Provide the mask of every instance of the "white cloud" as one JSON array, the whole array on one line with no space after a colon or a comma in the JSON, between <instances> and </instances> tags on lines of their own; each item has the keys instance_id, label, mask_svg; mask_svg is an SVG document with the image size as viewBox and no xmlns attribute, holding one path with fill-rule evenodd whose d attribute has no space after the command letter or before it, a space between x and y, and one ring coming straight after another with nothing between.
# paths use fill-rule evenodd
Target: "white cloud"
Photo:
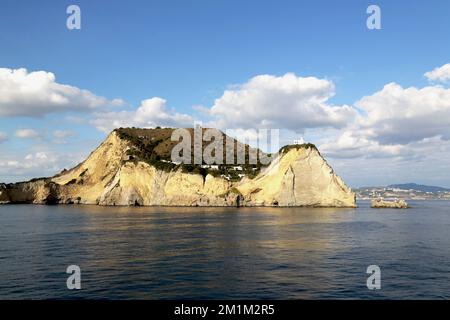
<instances>
[{"instance_id":1,"label":"white cloud","mask_svg":"<svg viewBox=\"0 0 450 320\"><path fill-rule=\"evenodd\" d=\"M79 125L83 125L89 122L88 121L88 120L84 118L76 116L67 116L66 118L65 116L65 121L67 121L69 123Z\"/></svg>"},{"instance_id":2,"label":"white cloud","mask_svg":"<svg viewBox=\"0 0 450 320\"><path fill-rule=\"evenodd\" d=\"M53 132L53 136L56 138L61 139L67 138L71 136L73 136L73 132L68 130L56 130Z\"/></svg>"},{"instance_id":3,"label":"white cloud","mask_svg":"<svg viewBox=\"0 0 450 320\"><path fill-rule=\"evenodd\" d=\"M439 137L433 137L401 146L401 150L399 154L390 156L386 154L382 155L378 151L371 153L367 152L366 155L360 154L355 157L346 157L345 155L341 157L332 157L324 152L324 148L321 148L321 152L325 154L333 168L344 177L346 182L354 186L383 185L394 183L410 182L412 181L425 184L449 186L450 172L447 167L450 162L450 141L443 140ZM349 150L336 147L338 153L346 152Z\"/></svg>"},{"instance_id":4,"label":"white cloud","mask_svg":"<svg viewBox=\"0 0 450 320\"><path fill-rule=\"evenodd\" d=\"M362 112L355 121L342 130L337 130L332 134L321 138L320 149L325 155L335 158L394 158L408 160L415 160L429 156L431 141L436 149L437 147L450 144L442 142L450 141L450 90L439 86L428 86L421 88L410 87L406 89L395 83L389 83L379 91L360 99L354 105Z\"/></svg>"},{"instance_id":5,"label":"white cloud","mask_svg":"<svg viewBox=\"0 0 450 320\"><path fill-rule=\"evenodd\" d=\"M362 132L355 130L347 129L340 132L340 134L324 140L320 145L320 150L326 155L335 158L357 158L361 157L368 158L381 158L398 157L407 154L407 149L404 145L398 144L384 145L379 142L365 136L360 133Z\"/></svg>"},{"instance_id":6,"label":"white cloud","mask_svg":"<svg viewBox=\"0 0 450 320\"><path fill-rule=\"evenodd\" d=\"M50 148L52 146L47 144L28 150L24 153L17 154L14 149L4 150L0 153L0 182L11 182L24 181L38 177L49 177L53 176L64 168L71 168L85 159L89 150L83 150L81 153L70 148L58 151Z\"/></svg>"},{"instance_id":7,"label":"white cloud","mask_svg":"<svg viewBox=\"0 0 450 320\"><path fill-rule=\"evenodd\" d=\"M414 87L404 88L395 83L389 83L382 90L377 92L372 95L364 97L356 103L357 107L364 111L364 115L358 118L358 129L360 134L384 144L407 144L411 142L442 135L444 139L450 138L450 90L439 86L430 86L419 89Z\"/></svg>"},{"instance_id":8,"label":"white cloud","mask_svg":"<svg viewBox=\"0 0 450 320\"><path fill-rule=\"evenodd\" d=\"M431 71L425 73L424 75L429 81L440 82L446 82L450 80L450 63L448 63L444 65L436 68Z\"/></svg>"},{"instance_id":9,"label":"white cloud","mask_svg":"<svg viewBox=\"0 0 450 320\"><path fill-rule=\"evenodd\" d=\"M292 73L288 73L282 76L264 75L255 76L246 83L236 86L226 91L220 98L216 99L214 105L208 110L208 114L216 118L210 125L222 128L283 128L301 132L306 129L322 127L333 127L338 128L343 127L356 116L356 112L351 106L335 106L329 103L329 99L334 96L335 91L334 84L329 80L312 77L299 77Z\"/></svg>"},{"instance_id":10,"label":"white cloud","mask_svg":"<svg viewBox=\"0 0 450 320\"><path fill-rule=\"evenodd\" d=\"M16 137L26 139L35 139L40 137L40 133L33 129L20 129L15 132Z\"/></svg>"},{"instance_id":11,"label":"white cloud","mask_svg":"<svg viewBox=\"0 0 450 320\"><path fill-rule=\"evenodd\" d=\"M56 155L52 153L46 152L35 152L27 155L22 159L19 160L13 159L0 160L0 172L4 175L11 174L11 170L14 170L14 175L23 175L29 172L31 172L35 169L39 169L41 176L43 172L47 173L48 172L54 173L58 171L60 166L59 164L61 159Z\"/></svg>"},{"instance_id":12,"label":"white cloud","mask_svg":"<svg viewBox=\"0 0 450 320\"><path fill-rule=\"evenodd\" d=\"M91 122L96 128L104 132L109 132L114 129L120 127L154 127L158 126L169 127L192 127L194 123L194 119L190 115L178 113L173 110L168 110L166 106L166 100L158 97L153 98L142 101L138 109L134 111L124 111L100 113L96 114L97 118Z\"/></svg>"},{"instance_id":13,"label":"white cloud","mask_svg":"<svg viewBox=\"0 0 450 320\"><path fill-rule=\"evenodd\" d=\"M324 155L336 160L333 166L360 186L369 176L372 181L394 181L411 174L412 181L424 177L446 181L450 178L446 173L450 159L450 88L431 84L422 88L410 87L405 88L396 83L389 83L380 90L360 99L352 106L331 104L330 100L335 94L334 83L328 80L311 77L300 77L289 73L282 76L265 75L255 76L245 83L231 87L216 100L211 108L195 107L194 109L211 116L209 124L205 119L205 124L223 129L230 128L256 129L261 128L282 128L290 130L289 143L304 131L306 140L317 144ZM80 118L69 113L64 119L77 124L89 123L105 133L117 127L192 127L195 119L190 115L177 112L167 106L166 100L156 97L142 101L137 109L105 112L104 107L115 103L86 91L56 83L53 74L44 72L27 73L24 69L14 70L0 69L0 116L21 115L41 115L52 112L77 110L92 112ZM14 157L8 152L0 153L0 176L13 180L17 177L29 177L53 174L69 164L67 155L58 155L50 151L41 152L46 146L36 146L30 154ZM445 70L449 69L446 65L425 74L430 81L443 81L450 80ZM73 133L67 130L50 130L52 141L56 143L64 143ZM32 129L20 129L15 135L22 138L41 138L40 133ZM8 137L0 132L0 143ZM25 108L21 111L14 110L18 106Z\"/></svg>"},{"instance_id":14,"label":"white cloud","mask_svg":"<svg viewBox=\"0 0 450 320\"><path fill-rule=\"evenodd\" d=\"M29 72L25 69L14 69L0 68L0 116L22 116L39 117L51 113L55 113L68 111L85 112L94 111L102 107L123 105L123 101L119 99L111 100L96 95L87 90L83 90L73 86L57 83L53 73L43 71Z\"/></svg>"},{"instance_id":15,"label":"white cloud","mask_svg":"<svg viewBox=\"0 0 450 320\"><path fill-rule=\"evenodd\" d=\"M53 142L57 144L63 144L67 143L67 138L73 137L75 134L75 133L69 130L54 130L52 134L54 138Z\"/></svg>"}]
</instances>

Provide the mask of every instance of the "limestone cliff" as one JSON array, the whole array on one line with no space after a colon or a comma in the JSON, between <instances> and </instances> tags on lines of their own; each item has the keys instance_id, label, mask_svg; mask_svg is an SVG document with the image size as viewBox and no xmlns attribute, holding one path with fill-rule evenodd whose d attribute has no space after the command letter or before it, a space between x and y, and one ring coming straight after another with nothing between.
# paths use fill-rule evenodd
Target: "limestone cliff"
<instances>
[{"instance_id":1,"label":"limestone cliff","mask_svg":"<svg viewBox=\"0 0 450 320\"><path fill-rule=\"evenodd\" d=\"M222 175L208 173L186 172L178 166L169 169L156 166L149 161L145 162L130 156L130 151L136 148L132 141L124 138L114 130L101 145L82 163L70 170L62 172L52 178L38 179L27 182L0 185L0 203L26 203L49 204L57 203L70 204L126 205L197 206L318 206L355 207L355 195L333 171L314 146L296 146L283 149L268 167L264 168L253 178L246 177L238 181L231 181Z\"/></svg>"},{"instance_id":2,"label":"limestone cliff","mask_svg":"<svg viewBox=\"0 0 450 320\"><path fill-rule=\"evenodd\" d=\"M245 179L235 187L244 195L244 205L259 206L312 206L347 207L355 206L355 195L344 183L340 177L336 175L315 147L293 147L286 151L282 151L280 155L273 161L269 167L264 170L254 179Z\"/></svg>"}]
</instances>

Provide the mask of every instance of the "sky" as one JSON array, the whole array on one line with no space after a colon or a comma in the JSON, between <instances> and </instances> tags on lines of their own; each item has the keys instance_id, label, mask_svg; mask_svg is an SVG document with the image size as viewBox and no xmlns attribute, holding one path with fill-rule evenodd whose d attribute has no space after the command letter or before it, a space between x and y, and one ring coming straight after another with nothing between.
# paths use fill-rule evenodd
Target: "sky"
<instances>
[{"instance_id":1,"label":"sky","mask_svg":"<svg viewBox=\"0 0 450 320\"><path fill-rule=\"evenodd\" d=\"M52 175L81 161L117 126L153 127L157 126L192 127L195 121L222 129L235 128L251 129L280 128L282 133L282 145L300 137L315 144L340 176L352 187L412 182L450 187L450 32L450 2L446 0L420 1L377 1L349 0L285 1L183 0L148 1L132 0L46 1L2 0L0 4L0 182L11 182ZM81 11L81 30L69 30L65 24L69 16L65 10L71 5L78 5ZM381 9L381 29L367 29L368 6L375 4Z\"/></svg>"}]
</instances>

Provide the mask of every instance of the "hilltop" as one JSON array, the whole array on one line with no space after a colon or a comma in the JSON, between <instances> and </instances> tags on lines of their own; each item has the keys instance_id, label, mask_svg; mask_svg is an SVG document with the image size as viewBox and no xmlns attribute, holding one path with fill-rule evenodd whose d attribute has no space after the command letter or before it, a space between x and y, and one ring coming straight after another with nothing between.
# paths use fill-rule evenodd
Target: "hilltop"
<instances>
[{"instance_id":1,"label":"hilltop","mask_svg":"<svg viewBox=\"0 0 450 320\"><path fill-rule=\"evenodd\" d=\"M119 128L114 130L118 137L129 142L131 146L127 152L128 159L137 162L142 161L164 171L170 171L180 167L183 172L197 173L205 176L208 174L215 176L223 175L234 181L240 180L242 175L253 177L257 175L263 166L258 160L256 164L248 164L249 152L252 151L264 156L264 154L261 150L253 148L246 144L240 142L233 138L228 136L220 130L214 129L221 135L223 143L223 159L226 159L226 143L227 139L233 143L234 147L234 164L220 164L217 169L213 170L203 161L200 165L194 165L194 155L192 151L190 164L180 164L171 162L171 154L172 150L178 143L178 141L172 141L171 137L175 128L158 128L152 129L130 128ZM238 171L233 170L237 163L237 152L238 146L242 147L245 151L246 164L238 164L243 169ZM186 128L191 137L191 148L194 148L194 128ZM212 142L202 142L202 152ZM202 128L203 135L206 130L212 128Z\"/></svg>"}]
</instances>

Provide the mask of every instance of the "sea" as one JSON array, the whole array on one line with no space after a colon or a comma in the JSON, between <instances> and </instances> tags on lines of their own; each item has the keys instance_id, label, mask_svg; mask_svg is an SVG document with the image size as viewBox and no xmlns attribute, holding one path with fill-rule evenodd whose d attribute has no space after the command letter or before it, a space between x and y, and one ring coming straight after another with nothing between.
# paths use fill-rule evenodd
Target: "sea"
<instances>
[{"instance_id":1,"label":"sea","mask_svg":"<svg viewBox=\"0 0 450 320\"><path fill-rule=\"evenodd\" d=\"M450 299L450 201L410 201L411 209L371 209L368 201L358 201L358 208L229 208L141 207L109 207L78 205L45 206L41 205L0 205L0 299ZM68 266L79 266L80 289L68 289L68 283L73 275Z\"/></svg>"}]
</instances>

